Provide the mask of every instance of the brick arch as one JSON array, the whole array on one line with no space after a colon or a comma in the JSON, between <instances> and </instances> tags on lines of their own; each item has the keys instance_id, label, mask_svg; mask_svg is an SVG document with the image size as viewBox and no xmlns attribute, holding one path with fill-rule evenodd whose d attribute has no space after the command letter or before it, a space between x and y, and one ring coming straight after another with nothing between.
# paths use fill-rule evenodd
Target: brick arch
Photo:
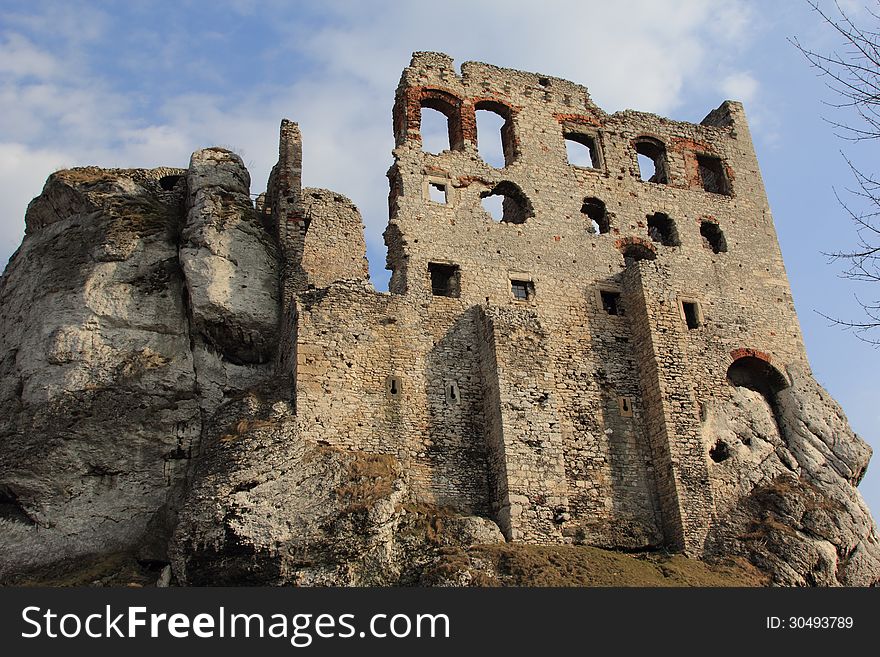
<instances>
[{"instance_id":1,"label":"brick arch","mask_svg":"<svg viewBox=\"0 0 880 657\"><path fill-rule=\"evenodd\" d=\"M667 158L667 149L665 143L657 137L645 134L634 138L631 142L633 150L637 156L642 155L651 159L654 162L655 172L650 181L660 184L669 184L669 178Z\"/></svg>"},{"instance_id":2,"label":"brick arch","mask_svg":"<svg viewBox=\"0 0 880 657\"><path fill-rule=\"evenodd\" d=\"M772 364L772 358L769 353L750 348L738 348L730 351L731 360L734 361L749 356L757 358L764 361L769 364Z\"/></svg>"},{"instance_id":3,"label":"brick arch","mask_svg":"<svg viewBox=\"0 0 880 657\"><path fill-rule=\"evenodd\" d=\"M628 236L615 240L615 247L620 251L624 258L644 259L648 259L652 260L656 258L656 248L650 240L637 236Z\"/></svg>"},{"instance_id":4,"label":"brick arch","mask_svg":"<svg viewBox=\"0 0 880 657\"><path fill-rule=\"evenodd\" d=\"M726 379L731 385L745 387L760 392L771 401L776 394L791 385L787 376L774 365L770 354L756 349L748 348L739 348L731 351L731 361L726 373Z\"/></svg>"},{"instance_id":5,"label":"brick arch","mask_svg":"<svg viewBox=\"0 0 880 657\"><path fill-rule=\"evenodd\" d=\"M396 141L398 145L406 141L421 142L421 111L423 107L436 110L447 116L450 148L454 150L462 150L465 138L462 117L464 100L449 90L435 87L412 87L405 90L404 95L398 97L394 110L394 122Z\"/></svg>"},{"instance_id":6,"label":"brick arch","mask_svg":"<svg viewBox=\"0 0 880 657\"><path fill-rule=\"evenodd\" d=\"M471 102L466 104L462 114L464 137L476 146L478 138L476 127L476 111L483 110L494 112L504 119L504 123L501 129L501 141L506 166L512 163L519 156L519 144L514 125L514 119L516 112L514 108L494 98L474 98Z\"/></svg>"}]
</instances>

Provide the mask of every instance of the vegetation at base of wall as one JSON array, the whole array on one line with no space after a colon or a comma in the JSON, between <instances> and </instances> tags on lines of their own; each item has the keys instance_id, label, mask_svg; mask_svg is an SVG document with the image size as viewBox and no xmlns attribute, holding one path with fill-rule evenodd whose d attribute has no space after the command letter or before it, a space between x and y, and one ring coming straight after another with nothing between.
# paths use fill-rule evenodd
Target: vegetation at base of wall
<instances>
[{"instance_id":1,"label":"vegetation at base of wall","mask_svg":"<svg viewBox=\"0 0 880 657\"><path fill-rule=\"evenodd\" d=\"M462 581L462 576L476 586L569 587L585 586L598 587L755 587L768 585L768 579L748 562L736 558L710 563L678 555L658 552L642 553L625 553L585 546L540 546L520 544L478 545L467 549L450 548L443 551L439 559L425 574L428 581Z\"/></svg>"},{"instance_id":2,"label":"vegetation at base of wall","mask_svg":"<svg viewBox=\"0 0 880 657\"><path fill-rule=\"evenodd\" d=\"M137 587L154 586L159 578L163 564L157 564L140 562L130 553L121 552L104 555L95 555L60 561L37 570L10 577L4 584L9 586L88 587Z\"/></svg>"}]
</instances>

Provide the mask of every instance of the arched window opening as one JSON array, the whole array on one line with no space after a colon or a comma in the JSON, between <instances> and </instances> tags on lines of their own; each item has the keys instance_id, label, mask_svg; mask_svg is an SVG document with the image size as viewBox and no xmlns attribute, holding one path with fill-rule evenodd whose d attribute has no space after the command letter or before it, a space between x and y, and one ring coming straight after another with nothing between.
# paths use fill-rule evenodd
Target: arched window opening
<instances>
[{"instance_id":1,"label":"arched window opening","mask_svg":"<svg viewBox=\"0 0 880 657\"><path fill-rule=\"evenodd\" d=\"M668 184L666 157L666 149L662 142L652 138L642 137L633 142L638 156L639 173L643 181L661 184Z\"/></svg>"},{"instance_id":2,"label":"arched window opening","mask_svg":"<svg viewBox=\"0 0 880 657\"><path fill-rule=\"evenodd\" d=\"M748 388L760 393L770 401L782 390L790 386L784 375L771 364L760 358L753 356L744 356L734 361L727 370L727 379L731 385Z\"/></svg>"},{"instance_id":3,"label":"arched window opening","mask_svg":"<svg viewBox=\"0 0 880 657\"><path fill-rule=\"evenodd\" d=\"M505 123L504 117L494 111L487 109L476 109L477 137L478 141L477 146L480 156L486 163L495 168L502 168L506 165L502 131Z\"/></svg>"},{"instance_id":4,"label":"arched window opening","mask_svg":"<svg viewBox=\"0 0 880 657\"><path fill-rule=\"evenodd\" d=\"M604 202L597 198L589 197L584 199L581 211L586 217L590 223L590 231L594 234L604 234L610 232L610 222Z\"/></svg>"},{"instance_id":5,"label":"arched window opening","mask_svg":"<svg viewBox=\"0 0 880 657\"><path fill-rule=\"evenodd\" d=\"M624 259L627 264L634 261L645 260L654 260L656 257L656 253L652 249L645 245L638 242L634 242L628 244L623 247L622 252Z\"/></svg>"},{"instance_id":6,"label":"arched window opening","mask_svg":"<svg viewBox=\"0 0 880 657\"><path fill-rule=\"evenodd\" d=\"M438 154L445 150L451 149L450 128L450 118L442 111L427 104L423 104L421 110L420 127L423 151L434 154Z\"/></svg>"},{"instance_id":7,"label":"arched window opening","mask_svg":"<svg viewBox=\"0 0 880 657\"><path fill-rule=\"evenodd\" d=\"M727 252L727 244L723 232L718 224L708 221L701 222L700 231L704 247L716 254L720 253Z\"/></svg>"},{"instance_id":8,"label":"arched window opening","mask_svg":"<svg viewBox=\"0 0 880 657\"><path fill-rule=\"evenodd\" d=\"M734 361L728 368L726 378L731 385L746 388L760 393L767 403L776 423L777 429L783 439L781 416L778 404L778 393L790 386L789 382L783 374L768 362L755 356L743 356Z\"/></svg>"},{"instance_id":9,"label":"arched window opening","mask_svg":"<svg viewBox=\"0 0 880 657\"><path fill-rule=\"evenodd\" d=\"M496 168L502 168L513 163L517 156L512 112L509 107L499 102L490 100L476 102L475 107L477 130L477 147L483 160L488 164Z\"/></svg>"},{"instance_id":10,"label":"arched window opening","mask_svg":"<svg viewBox=\"0 0 880 657\"><path fill-rule=\"evenodd\" d=\"M659 212L647 216L648 235L652 241L662 244L664 246L679 246L680 242L676 226L674 222L668 215Z\"/></svg>"},{"instance_id":11,"label":"arched window opening","mask_svg":"<svg viewBox=\"0 0 880 657\"><path fill-rule=\"evenodd\" d=\"M522 224L529 218L534 216L534 211L530 202L517 185L508 181L503 181L495 186L491 191L481 194L483 208L497 221L505 223ZM498 210L498 197L501 197L500 212Z\"/></svg>"},{"instance_id":12,"label":"arched window opening","mask_svg":"<svg viewBox=\"0 0 880 657\"><path fill-rule=\"evenodd\" d=\"M563 135L565 141L567 158L569 164L579 167L586 168L601 168L601 160L596 138L592 135L579 133L568 132L564 132Z\"/></svg>"}]
</instances>

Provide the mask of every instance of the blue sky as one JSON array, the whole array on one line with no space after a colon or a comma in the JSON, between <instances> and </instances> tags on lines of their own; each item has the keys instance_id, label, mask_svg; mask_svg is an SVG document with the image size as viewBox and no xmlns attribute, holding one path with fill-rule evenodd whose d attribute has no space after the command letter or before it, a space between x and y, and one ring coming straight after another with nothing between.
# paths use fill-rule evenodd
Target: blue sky
<instances>
[{"instance_id":1,"label":"blue sky","mask_svg":"<svg viewBox=\"0 0 880 657\"><path fill-rule=\"evenodd\" d=\"M186 166L193 150L213 144L239 151L251 171L254 193L261 191L277 154L277 130L282 116L299 122L304 134L304 183L310 186L329 187L350 197L364 214L372 276L378 287L387 282L381 233L387 220L387 168L392 159L391 107L397 81L413 50L440 50L461 61L477 60L566 78L588 86L594 100L607 111L633 108L694 122L729 97L745 104L814 374L842 405L856 431L876 448L880 447L880 352L824 320L818 313L857 318L856 283L839 279L840 266L829 262L822 253L852 247L856 238L834 195L853 185L840 150L869 170L877 161L878 143L848 144L836 138L821 116L835 117L823 102L834 99L787 38L794 36L819 50L831 50L840 44L803 1L695 0L593 0L400 2L396 0L299 2L265 0L58 2L0 0L0 265L6 261L21 240L25 207L54 169L90 164L123 167ZM880 461L871 465L860 489L877 517L880 507ZM869 18L860 0L847 0L841 4L856 17ZM860 294L874 300L880 293L867 286Z\"/></svg>"}]
</instances>

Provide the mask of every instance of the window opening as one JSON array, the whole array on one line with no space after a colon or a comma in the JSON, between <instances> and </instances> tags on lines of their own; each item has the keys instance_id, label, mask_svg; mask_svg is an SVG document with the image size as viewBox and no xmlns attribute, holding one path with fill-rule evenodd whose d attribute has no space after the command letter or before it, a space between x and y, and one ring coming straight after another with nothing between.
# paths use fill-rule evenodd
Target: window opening
<instances>
[{"instance_id":1,"label":"window opening","mask_svg":"<svg viewBox=\"0 0 880 657\"><path fill-rule=\"evenodd\" d=\"M449 118L442 112L436 109L424 106L421 108L420 127L422 142L422 147L423 151L434 154L438 154L451 148L449 134Z\"/></svg>"},{"instance_id":2,"label":"window opening","mask_svg":"<svg viewBox=\"0 0 880 657\"><path fill-rule=\"evenodd\" d=\"M402 392L402 381L400 377L391 375L386 378L386 392L389 397L399 397Z\"/></svg>"},{"instance_id":3,"label":"window opening","mask_svg":"<svg viewBox=\"0 0 880 657\"><path fill-rule=\"evenodd\" d=\"M521 224L534 215L534 211L529 201L517 185L508 181L504 181L496 185L490 192L484 192L481 196L483 208L497 221L506 223ZM498 213L498 200L494 197L501 197L501 211Z\"/></svg>"},{"instance_id":4,"label":"window opening","mask_svg":"<svg viewBox=\"0 0 880 657\"><path fill-rule=\"evenodd\" d=\"M680 242L674 221L666 214L660 212L647 216L648 226L648 234L652 241L659 243L665 246L679 246Z\"/></svg>"},{"instance_id":5,"label":"window opening","mask_svg":"<svg viewBox=\"0 0 880 657\"><path fill-rule=\"evenodd\" d=\"M620 302L621 296L619 292L604 290L600 290L600 297L602 305L602 309L608 314L617 316L623 314L622 310L622 306Z\"/></svg>"},{"instance_id":6,"label":"window opening","mask_svg":"<svg viewBox=\"0 0 880 657\"><path fill-rule=\"evenodd\" d=\"M534 298L534 286L532 281L520 280L510 280L511 290L514 298L519 301L528 301Z\"/></svg>"},{"instance_id":7,"label":"window opening","mask_svg":"<svg viewBox=\"0 0 880 657\"><path fill-rule=\"evenodd\" d=\"M713 222L705 221L701 223L700 232L704 246L716 254L724 252L727 252L727 245L725 237L719 225Z\"/></svg>"},{"instance_id":8,"label":"window opening","mask_svg":"<svg viewBox=\"0 0 880 657\"><path fill-rule=\"evenodd\" d=\"M438 263L428 263L428 267L430 278L432 295L437 296L452 297L456 298L460 296L460 271L457 265Z\"/></svg>"},{"instance_id":9,"label":"window opening","mask_svg":"<svg viewBox=\"0 0 880 657\"><path fill-rule=\"evenodd\" d=\"M581 211L587 218L590 223L590 232L597 234L604 234L610 232L610 222L607 213L605 203L599 199L591 197L584 199Z\"/></svg>"},{"instance_id":10,"label":"window opening","mask_svg":"<svg viewBox=\"0 0 880 657\"><path fill-rule=\"evenodd\" d=\"M668 179L666 169L666 155L665 146L660 142L656 140L648 138L641 138L635 142L635 149L637 153L640 177L643 181L661 184L668 184Z\"/></svg>"},{"instance_id":11,"label":"window opening","mask_svg":"<svg viewBox=\"0 0 880 657\"><path fill-rule=\"evenodd\" d=\"M447 205L447 189L446 185L437 182L429 181L428 186L430 200L436 203Z\"/></svg>"},{"instance_id":12,"label":"window opening","mask_svg":"<svg viewBox=\"0 0 880 657\"><path fill-rule=\"evenodd\" d=\"M726 174L721 159L713 156L698 154L697 159L699 174L703 189L707 192L726 195L730 194L729 186Z\"/></svg>"},{"instance_id":13,"label":"window opening","mask_svg":"<svg viewBox=\"0 0 880 657\"><path fill-rule=\"evenodd\" d=\"M456 381L446 381L445 386L446 400L449 405L458 405L460 402L460 392L458 384Z\"/></svg>"},{"instance_id":14,"label":"window opening","mask_svg":"<svg viewBox=\"0 0 880 657\"><path fill-rule=\"evenodd\" d=\"M701 325L699 307L697 302L683 301L682 306L685 322L689 330L697 329Z\"/></svg>"},{"instance_id":15,"label":"window opening","mask_svg":"<svg viewBox=\"0 0 880 657\"><path fill-rule=\"evenodd\" d=\"M587 168L599 168L601 165L596 139L591 135L568 132L563 133L565 141L567 157L569 164L580 167Z\"/></svg>"},{"instance_id":16,"label":"window opening","mask_svg":"<svg viewBox=\"0 0 880 657\"><path fill-rule=\"evenodd\" d=\"M489 109L477 109L476 115L478 151L483 161L495 168L502 168L506 165L504 143L504 127L506 122L504 117L498 113Z\"/></svg>"}]
</instances>

